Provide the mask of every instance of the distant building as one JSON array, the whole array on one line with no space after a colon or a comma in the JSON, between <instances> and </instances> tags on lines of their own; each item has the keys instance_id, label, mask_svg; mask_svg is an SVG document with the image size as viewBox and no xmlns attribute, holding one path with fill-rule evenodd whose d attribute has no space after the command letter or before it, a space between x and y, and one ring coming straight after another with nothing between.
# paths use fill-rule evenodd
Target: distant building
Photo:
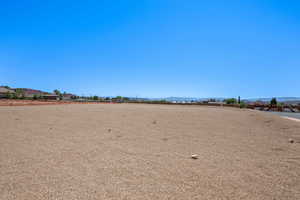
<instances>
[{"instance_id":1,"label":"distant building","mask_svg":"<svg viewBox=\"0 0 300 200\"><path fill-rule=\"evenodd\" d=\"M10 92L10 94L14 94L16 92L12 89L11 89L4 87L0 87L0 98L7 98L7 96Z\"/></svg>"},{"instance_id":2,"label":"distant building","mask_svg":"<svg viewBox=\"0 0 300 200\"><path fill-rule=\"evenodd\" d=\"M55 94L49 93L39 90L32 89L28 88L19 88L21 89L23 93L25 98L40 98L50 100L59 100L59 96Z\"/></svg>"},{"instance_id":3,"label":"distant building","mask_svg":"<svg viewBox=\"0 0 300 200\"><path fill-rule=\"evenodd\" d=\"M59 96L55 94L42 94L42 96L40 96L44 99L49 100L60 100Z\"/></svg>"},{"instance_id":4,"label":"distant building","mask_svg":"<svg viewBox=\"0 0 300 200\"><path fill-rule=\"evenodd\" d=\"M38 96L38 97L42 96L47 92L45 92L38 90L31 89L25 88L20 88L23 92L25 98L33 98L34 96Z\"/></svg>"},{"instance_id":5,"label":"distant building","mask_svg":"<svg viewBox=\"0 0 300 200\"><path fill-rule=\"evenodd\" d=\"M63 94L62 99L63 100L69 100L74 99L75 96L76 98L76 95L67 93L68 94Z\"/></svg>"}]
</instances>

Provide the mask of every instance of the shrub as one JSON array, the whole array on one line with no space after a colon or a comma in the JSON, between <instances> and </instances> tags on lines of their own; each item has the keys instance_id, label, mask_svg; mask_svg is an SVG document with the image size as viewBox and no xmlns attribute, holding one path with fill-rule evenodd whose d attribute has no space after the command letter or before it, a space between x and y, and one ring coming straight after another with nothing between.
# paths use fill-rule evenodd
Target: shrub
<instances>
[{"instance_id":1,"label":"shrub","mask_svg":"<svg viewBox=\"0 0 300 200\"><path fill-rule=\"evenodd\" d=\"M14 95L12 93L8 92L6 94L6 98L11 99L12 99Z\"/></svg>"},{"instance_id":2,"label":"shrub","mask_svg":"<svg viewBox=\"0 0 300 200\"><path fill-rule=\"evenodd\" d=\"M16 99L18 98L22 99L25 98L24 90L20 88L17 88L15 92L15 95L14 95Z\"/></svg>"},{"instance_id":3,"label":"shrub","mask_svg":"<svg viewBox=\"0 0 300 200\"><path fill-rule=\"evenodd\" d=\"M96 101L100 99L99 98L98 96L93 96L93 98L92 99Z\"/></svg>"},{"instance_id":4,"label":"shrub","mask_svg":"<svg viewBox=\"0 0 300 200\"><path fill-rule=\"evenodd\" d=\"M275 106L277 105L277 99L276 98L272 98L270 102L270 105Z\"/></svg>"},{"instance_id":5,"label":"shrub","mask_svg":"<svg viewBox=\"0 0 300 200\"><path fill-rule=\"evenodd\" d=\"M34 94L33 99L36 100L38 99L38 95L36 94Z\"/></svg>"},{"instance_id":6,"label":"shrub","mask_svg":"<svg viewBox=\"0 0 300 200\"><path fill-rule=\"evenodd\" d=\"M237 102L238 101L234 98L230 98L225 100L226 104L236 104Z\"/></svg>"},{"instance_id":7,"label":"shrub","mask_svg":"<svg viewBox=\"0 0 300 200\"><path fill-rule=\"evenodd\" d=\"M241 101L240 104L240 108L246 108L247 106L247 104L243 101Z\"/></svg>"}]
</instances>

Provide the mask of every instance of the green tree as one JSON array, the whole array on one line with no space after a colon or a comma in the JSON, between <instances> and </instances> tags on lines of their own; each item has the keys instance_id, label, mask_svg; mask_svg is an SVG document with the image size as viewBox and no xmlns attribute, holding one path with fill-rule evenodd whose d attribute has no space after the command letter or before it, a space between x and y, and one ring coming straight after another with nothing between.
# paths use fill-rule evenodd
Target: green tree
<instances>
[{"instance_id":1,"label":"green tree","mask_svg":"<svg viewBox=\"0 0 300 200\"><path fill-rule=\"evenodd\" d=\"M277 105L277 99L276 98L272 98L270 102L270 105L275 106Z\"/></svg>"},{"instance_id":2,"label":"green tree","mask_svg":"<svg viewBox=\"0 0 300 200\"><path fill-rule=\"evenodd\" d=\"M12 95L12 99L18 99L18 97L16 93L13 93Z\"/></svg>"},{"instance_id":3,"label":"green tree","mask_svg":"<svg viewBox=\"0 0 300 200\"><path fill-rule=\"evenodd\" d=\"M18 87L15 91L15 96L14 94L15 98L25 98L25 93L23 89L19 88Z\"/></svg>"},{"instance_id":4,"label":"green tree","mask_svg":"<svg viewBox=\"0 0 300 200\"><path fill-rule=\"evenodd\" d=\"M96 101L100 99L99 98L98 96L93 96L93 98L92 99Z\"/></svg>"},{"instance_id":5,"label":"green tree","mask_svg":"<svg viewBox=\"0 0 300 200\"><path fill-rule=\"evenodd\" d=\"M8 91L6 94L6 98L11 99L13 98L13 94Z\"/></svg>"},{"instance_id":6,"label":"green tree","mask_svg":"<svg viewBox=\"0 0 300 200\"><path fill-rule=\"evenodd\" d=\"M57 89L56 88L53 92L57 95L60 96L61 94L61 92Z\"/></svg>"},{"instance_id":7,"label":"green tree","mask_svg":"<svg viewBox=\"0 0 300 200\"><path fill-rule=\"evenodd\" d=\"M57 89L56 88L53 92L57 95L58 95L59 99L62 100L63 98L63 94Z\"/></svg>"},{"instance_id":8,"label":"green tree","mask_svg":"<svg viewBox=\"0 0 300 200\"><path fill-rule=\"evenodd\" d=\"M225 100L226 104L236 104L237 102L238 101L234 98L230 98Z\"/></svg>"},{"instance_id":9,"label":"green tree","mask_svg":"<svg viewBox=\"0 0 300 200\"><path fill-rule=\"evenodd\" d=\"M241 101L239 105L240 105L240 108L246 108L247 106L247 104L243 101Z\"/></svg>"},{"instance_id":10,"label":"green tree","mask_svg":"<svg viewBox=\"0 0 300 200\"><path fill-rule=\"evenodd\" d=\"M34 94L33 99L36 100L40 98L40 96L36 94Z\"/></svg>"}]
</instances>

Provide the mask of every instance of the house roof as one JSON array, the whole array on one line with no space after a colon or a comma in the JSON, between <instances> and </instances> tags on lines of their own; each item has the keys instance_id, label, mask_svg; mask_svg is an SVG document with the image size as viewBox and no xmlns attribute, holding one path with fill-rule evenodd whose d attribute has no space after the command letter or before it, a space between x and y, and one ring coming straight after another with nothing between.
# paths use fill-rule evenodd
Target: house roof
<instances>
[{"instance_id":1,"label":"house roof","mask_svg":"<svg viewBox=\"0 0 300 200\"><path fill-rule=\"evenodd\" d=\"M39 95L45 93L45 92L38 90L31 89L27 88L19 88L22 89L25 94L28 95L35 95L33 94Z\"/></svg>"},{"instance_id":2,"label":"house roof","mask_svg":"<svg viewBox=\"0 0 300 200\"><path fill-rule=\"evenodd\" d=\"M64 97L71 97L76 95L68 93L67 94L63 94Z\"/></svg>"},{"instance_id":3,"label":"house roof","mask_svg":"<svg viewBox=\"0 0 300 200\"><path fill-rule=\"evenodd\" d=\"M58 97L58 95L54 94L44 94L41 96L48 97Z\"/></svg>"},{"instance_id":4,"label":"house roof","mask_svg":"<svg viewBox=\"0 0 300 200\"><path fill-rule=\"evenodd\" d=\"M0 93L5 93L10 92L11 93L15 93L15 91L10 89L8 89L4 87L0 87Z\"/></svg>"}]
</instances>

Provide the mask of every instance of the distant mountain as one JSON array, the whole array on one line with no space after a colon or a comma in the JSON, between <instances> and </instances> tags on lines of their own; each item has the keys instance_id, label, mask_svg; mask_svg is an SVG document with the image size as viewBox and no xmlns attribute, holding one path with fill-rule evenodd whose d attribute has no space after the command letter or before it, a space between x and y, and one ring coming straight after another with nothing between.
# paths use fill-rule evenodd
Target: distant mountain
<instances>
[{"instance_id":1,"label":"distant mountain","mask_svg":"<svg viewBox=\"0 0 300 200\"><path fill-rule=\"evenodd\" d=\"M177 102L187 102L194 101L198 101L198 98L188 97L167 97L162 99L167 101L174 102L176 101Z\"/></svg>"},{"instance_id":2,"label":"distant mountain","mask_svg":"<svg viewBox=\"0 0 300 200\"><path fill-rule=\"evenodd\" d=\"M165 98L161 98L151 99L154 100L158 100L175 101L181 102L186 101L208 101L213 99L214 100L218 102L223 101L228 98L218 97L201 98L193 97L167 97ZM280 102L289 102L287 103L295 102L300 103L300 97L276 97L277 101ZM272 98L252 98L250 99L243 99L241 100L252 102L257 101L270 102Z\"/></svg>"},{"instance_id":3,"label":"distant mountain","mask_svg":"<svg viewBox=\"0 0 300 200\"><path fill-rule=\"evenodd\" d=\"M165 100L171 102L190 102L192 101L197 102L208 101L213 99L218 102L224 101L227 98L219 97L202 98L192 97L167 97L163 98L144 98L144 100L150 100L154 101ZM277 101L280 102L294 104L300 103L300 97L276 97ZM272 98L252 98L248 99L242 99L243 101L252 102L259 101L266 102L270 102Z\"/></svg>"},{"instance_id":4,"label":"distant mountain","mask_svg":"<svg viewBox=\"0 0 300 200\"><path fill-rule=\"evenodd\" d=\"M158 101L163 100L171 102L189 102L193 101L195 102L208 101L212 99L214 99L216 101L222 101L226 98L215 97L205 98L189 97L164 97L160 98L146 98L147 100Z\"/></svg>"},{"instance_id":5,"label":"distant mountain","mask_svg":"<svg viewBox=\"0 0 300 200\"><path fill-rule=\"evenodd\" d=\"M205 98L193 97L172 97L152 98L142 98L130 97L131 100L144 101L159 101L164 100L170 102L197 102L210 101L212 100L217 102L221 102L228 98L220 97L209 97ZM0 86L1 88L8 89L15 91L18 89L20 89L24 92L26 97L31 97L35 95L47 94L51 94L51 93L39 90L28 88L11 88L7 86ZM300 97L276 97L277 101L279 102L291 104L300 104ZM250 102L260 101L265 102L270 102L272 98L251 98L247 99L242 99L243 101ZM72 94L66 94L66 96L72 96Z\"/></svg>"},{"instance_id":6,"label":"distant mountain","mask_svg":"<svg viewBox=\"0 0 300 200\"><path fill-rule=\"evenodd\" d=\"M277 101L280 102L289 102L287 103L295 102L299 102L300 104L300 97L276 97ZM244 99L251 102L258 101L267 102L271 101L272 98L253 98L249 99Z\"/></svg>"},{"instance_id":7,"label":"distant mountain","mask_svg":"<svg viewBox=\"0 0 300 200\"><path fill-rule=\"evenodd\" d=\"M49 94L49 93L44 91L28 88L16 88L13 90L15 90L19 89L23 91L27 94Z\"/></svg>"}]
</instances>

